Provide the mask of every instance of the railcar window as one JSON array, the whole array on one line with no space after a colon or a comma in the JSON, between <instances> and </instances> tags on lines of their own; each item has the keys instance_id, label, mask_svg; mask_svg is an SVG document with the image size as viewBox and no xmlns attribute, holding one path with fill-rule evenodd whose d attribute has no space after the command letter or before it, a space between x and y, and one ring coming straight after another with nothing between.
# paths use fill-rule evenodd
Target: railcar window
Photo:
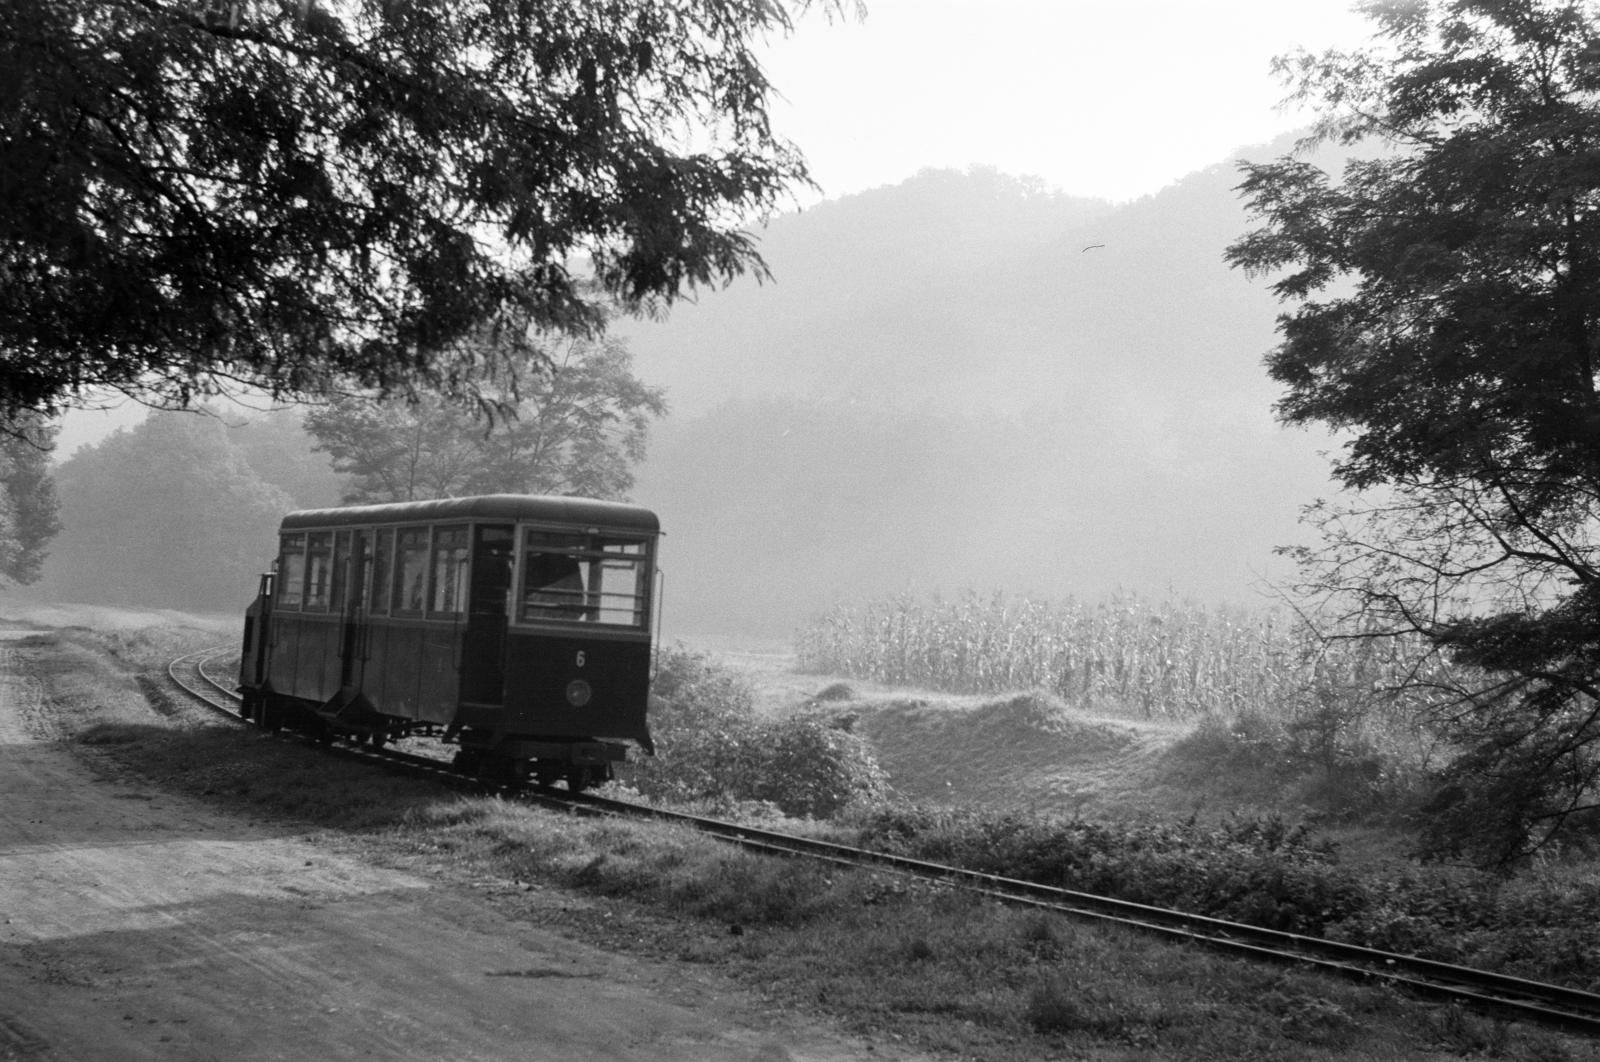
<instances>
[{"instance_id":1,"label":"railcar window","mask_svg":"<svg viewBox=\"0 0 1600 1062\"><path fill-rule=\"evenodd\" d=\"M643 627L646 618L645 547L643 543L614 542L602 544L603 557L593 565L593 591L597 600L598 622Z\"/></svg>"},{"instance_id":2,"label":"railcar window","mask_svg":"<svg viewBox=\"0 0 1600 1062\"><path fill-rule=\"evenodd\" d=\"M395 613L405 615L421 615L426 601L426 589L428 550L428 528L402 528L397 534L395 573L395 595L392 603Z\"/></svg>"},{"instance_id":3,"label":"railcar window","mask_svg":"<svg viewBox=\"0 0 1600 1062\"><path fill-rule=\"evenodd\" d=\"M277 589L275 608L300 609L302 601L302 587L305 569L305 534L283 535L276 583Z\"/></svg>"},{"instance_id":4,"label":"railcar window","mask_svg":"<svg viewBox=\"0 0 1600 1062\"><path fill-rule=\"evenodd\" d=\"M585 619L585 596L581 562L573 551L581 547L581 540L564 549L562 544L550 541L555 536L539 536L547 541L528 549L524 556L523 575L522 618L526 620L565 620L580 621Z\"/></svg>"},{"instance_id":5,"label":"railcar window","mask_svg":"<svg viewBox=\"0 0 1600 1062\"><path fill-rule=\"evenodd\" d=\"M467 528L463 527L435 528L433 553L432 596L429 612L435 615L460 615L465 613L468 587L468 545Z\"/></svg>"},{"instance_id":6,"label":"railcar window","mask_svg":"<svg viewBox=\"0 0 1600 1062\"><path fill-rule=\"evenodd\" d=\"M333 536L331 532L313 533L307 535L306 568L306 584L304 606L307 610L324 610L328 609L331 584Z\"/></svg>"},{"instance_id":7,"label":"railcar window","mask_svg":"<svg viewBox=\"0 0 1600 1062\"><path fill-rule=\"evenodd\" d=\"M369 610L372 615L386 615L390 605L394 532L389 529L377 530L374 536L372 568L370 587Z\"/></svg>"},{"instance_id":8,"label":"railcar window","mask_svg":"<svg viewBox=\"0 0 1600 1062\"><path fill-rule=\"evenodd\" d=\"M644 628L648 606L648 543L601 536L530 532L525 537L519 619L525 622L564 621Z\"/></svg>"}]
</instances>

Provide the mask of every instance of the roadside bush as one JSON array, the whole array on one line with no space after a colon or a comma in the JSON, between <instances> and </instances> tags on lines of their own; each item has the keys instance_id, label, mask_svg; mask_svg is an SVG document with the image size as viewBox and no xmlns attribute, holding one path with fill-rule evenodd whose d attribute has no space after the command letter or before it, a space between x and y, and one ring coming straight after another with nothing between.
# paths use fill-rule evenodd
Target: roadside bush
<instances>
[{"instance_id":1,"label":"roadside bush","mask_svg":"<svg viewBox=\"0 0 1600 1062\"><path fill-rule=\"evenodd\" d=\"M830 817L854 803L874 801L883 797L887 789L886 778L864 739L813 718L794 718L755 726L753 747L759 753L738 776L753 798L770 802L791 814L817 818Z\"/></svg>"},{"instance_id":2,"label":"roadside bush","mask_svg":"<svg viewBox=\"0 0 1600 1062\"><path fill-rule=\"evenodd\" d=\"M1340 865L1335 849L1279 817L1239 818L1213 827L1192 822L1119 825L960 809L887 806L851 818L851 841L892 852L1054 886L1562 983L1594 991L1600 981L1600 885L1586 872L1511 880L1460 868L1415 868L1391 877Z\"/></svg>"},{"instance_id":3,"label":"roadside bush","mask_svg":"<svg viewBox=\"0 0 1600 1062\"><path fill-rule=\"evenodd\" d=\"M734 672L719 666L706 655L679 646L661 650L658 655L652 685L651 721L654 726L665 729L698 727L748 720L754 716L755 697L753 687Z\"/></svg>"},{"instance_id":4,"label":"roadside bush","mask_svg":"<svg viewBox=\"0 0 1600 1062\"><path fill-rule=\"evenodd\" d=\"M1214 776L1252 779L1272 790L1271 802L1308 809L1323 819L1405 823L1415 817L1435 787L1425 754L1374 739L1369 728L1353 728L1330 735L1328 720L1315 712L1245 710L1230 716L1205 715L1172 747L1170 761L1181 776L1197 779Z\"/></svg>"},{"instance_id":5,"label":"roadside bush","mask_svg":"<svg viewBox=\"0 0 1600 1062\"><path fill-rule=\"evenodd\" d=\"M1304 829L1277 818L1241 819L1210 828L1193 822L1111 825L1080 820L1057 821L1022 815L963 811L933 813L893 808L864 817L863 843L920 857L1068 889L1106 895L1290 931L1312 933L1361 904L1360 883L1337 866L1331 847L1312 842Z\"/></svg>"},{"instance_id":6,"label":"roadside bush","mask_svg":"<svg viewBox=\"0 0 1600 1062\"><path fill-rule=\"evenodd\" d=\"M651 724L658 755L633 764L625 779L648 798L677 802L755 802L771 805L789 816L827 818L854 804L877 800L887 791L885 776L863 739L811 717L764 721L755 716L753 691L741 678L699 654L679 648L661 651L652 702Z\"/></svg>"}]
</instances>

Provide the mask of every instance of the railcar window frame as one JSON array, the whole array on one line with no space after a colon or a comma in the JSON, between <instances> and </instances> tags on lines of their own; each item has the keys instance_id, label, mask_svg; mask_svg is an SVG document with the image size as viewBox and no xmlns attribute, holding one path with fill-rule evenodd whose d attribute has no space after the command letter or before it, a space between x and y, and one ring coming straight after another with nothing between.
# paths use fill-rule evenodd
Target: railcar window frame
<instances>
[{"instance_id":1,"label":"railcar window frame","mask_svg":"<svg viewBox=\"0 0 1600 1062\"><path fill-rule=\"evenodd\" d=\"M431 527L426 524L396 527L393 563L393 590L391 598L391 616L409 618L424 618L429 600L429 572L431 557ZM415 609L409 604L414 600L416 604Z\"/></svg>"},{"instance_id":2,"label":"railcar window frame","mask_svg":"<svg viewBox=\"0 0 1600 1062\"><path fill-rule=\"evenodd\" d=\"M470 585L471 534L469 524L435 525L431 528L427 596L427 619L459 620L466 615Z\"/></svg>"},{"instance_id":3,"label":"railcar window frame","mask_svg":"<svg viewBox=\"0 0 1600 1062\"><path fill-rule=\"evenodd\" d=\"M334 612L343 612L346 604L349 568L352 556L352 533L348 529L335 532L332 556L328 610Z\"/></svg>"},{"instance_id":4,"label":"railcar window frame","mask_svg":"<svg viewBox=\"0 0 1600 1062\"><path fill-rule=\"evenodd\" d=\"M649 629L651 584L653 567L651 542L618 539L601 545L601 556L595 564L595 588L593 592L596 598L597 622L602 625L644 630ZM607 589L604 574L608 571L628 571L633 584L633 589L620 592ZM625 622L610 622L602 618L613 609L631 614L631 619ZM606 605L607 598L622 598L632 603L625 608Z\"/></svg>"},{"instance_id":5,"label":"railcar window frame","mask_svg":"<svg viewBox=\"0 0 1600 1062\"><path fill-rule=\"evenodd\" d=\"M331 593L334 537L334 532L329 531L309 531L306 536L304 593L302 599L302 611L313 612L328 612Z\"/></svg>"},{"instance_id":6,"label":"railcar window frame","mask_svg":"<svg viewBox=\"0 0 1600 1062\"><path fill-rule=\"evenodd\" d=\"M551 626L592 631L648 633L649 629L656 536L591 528L575 529L522 524L519 528L513 622L521 626ZM625 590L607 589L606 572L629 571L631 585Z\"/></svg>"},{"instance_id":7,"label":"railcar window frame","mask_svg":"<svg viewBox=\"0 0 1600 1062\"><path fill-rule=\"evenodd\" d=\"M355 617L369 617L368 601L372 562L373 531L369 526L349 529L350 547L343 599L345 612Z\"/></svg>"},{"instance_id":8,"label":"railcar window frame","mask_svg":"<svg viewBox=\"0 0 1600 1062\"><path fill-rule=\"evenodd\" d=\"M292 532L281 534L278 571L276 578L274 608L300 611L303 600L305 565L305 544L306 536L304 532Z\"/></svg>"},{"instance_id":9,"label":"railcar window frame","mask_svg":"<svg viewBox=\"0 0 1600 1062\"><path fill-rule=\"evenodd\" d=\"M395 529L391 527L372 528L372 565L367 606L369 615L376 616L389 616L393 592L393 580L395 537Z\"/></svg>"},{"instance_id":10,"label":"railcar window frame","mask_svg":"<svg viewBox=\"0 0 1600 1062\"><path fill-rule=\"evenodd\" d=\"M516 525L511 523L481 523L472 526L472 550L468 607L472 615L503 617L509 619L516 580L516 564L518 540ZM497 564L495 569L488 568L491 562Z\"/></svg>"}]
</instances>

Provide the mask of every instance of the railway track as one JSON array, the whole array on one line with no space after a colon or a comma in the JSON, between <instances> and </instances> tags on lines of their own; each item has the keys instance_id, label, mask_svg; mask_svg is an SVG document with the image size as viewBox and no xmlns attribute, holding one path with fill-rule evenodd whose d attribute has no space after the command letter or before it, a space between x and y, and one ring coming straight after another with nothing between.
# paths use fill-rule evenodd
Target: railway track
<instances>
[{"instance_id":1,"label":"railway track","mask_svg":"<svg viewBox=\"0 0 1600 1062\"><path fill-rule=\"evenodd\" d=\"M1426 959L1156 907L762 829L594 796L528 788L519 795L544 805L586 813L650 819L684 825L758 853L823 860L843 866L888 870L954 886L1003 902L1121 926L1254 959L1310 966L1365 980L1383 982L1422 997L1456 1003L1508 1018L1534 1021L1570 1032L1600 1036L1600 994ZM213 648L173 660L168 670L173 682L196 699L238 719L232 681L208 673L205 664L230 650ZM469 783L442 761L384 747L361 752L416 770Z\"/></svg>"},{"instance_id":2,"label":"railway track","mask_svg":"<svg viewBox=\"0 0 1600 1062\"><path fill-rule=\"evenodd\" d=\"M450 760L437 756L423 755L392 745L331 743L327 740L285 731L285 735L323 746L325 751L356 759L377 762L469 792L507 793L514 790L518 799L557 810L587 814L613 814L599 803L556 790L543 789L532 785L510 785L502 780L487 781L457 770ZM249 723L238 713L241 702L233 675L218 676L206 666L216 659L234 656L235 646L210 648L176 658L168 664L169 680L186 694L208 707L240 723ZM648 812L648 808L636 808L639 813Z\"/></svg>"}]
</instances>

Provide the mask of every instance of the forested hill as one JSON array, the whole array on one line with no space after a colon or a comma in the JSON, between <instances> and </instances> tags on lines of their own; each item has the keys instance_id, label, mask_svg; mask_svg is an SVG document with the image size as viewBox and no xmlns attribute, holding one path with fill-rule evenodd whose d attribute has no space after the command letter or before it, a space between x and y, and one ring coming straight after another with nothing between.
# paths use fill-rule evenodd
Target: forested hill
<instances>
[{"instance_id":1,"label":"forested hill","mask_svg":"<svg viewBox=\"0 0 1600 1062\"><path fill-rule=\"evenodd\" d=\"M992 172L925 171L911 180L780 217L760 233L761 249L775 276L764 284L747 277L726 290L704 293L697 305L679 305L663 327L628 326L642 373L668 386L678 415L701 413L727 398L778 393L850 398L877 390L898 401L950 397L955 384L986 377L997 328L1016 313L1019 294L1002 290L1030 267L1021 256L1043 249L1054 238L1094 226L1113 211L1108 203L1040 194L1019 180Z\"/></svg>"},{"instance_id":2,"label":"forested hill","mask_svg":"<svg viewBox=\"0 0 1600 1062\"><path fill-rule=\"evenodd\" d=\"M671 613L679 630L786 630L829 603L909 589L954 594L969 589L1094 596L1121 588L1159 595L1170 590L1211 601L1248 599L1257 574L1283 571L1271 547L1299 538L1298 507L1329 490L1317 451L1329 441L1276 428L1262 356L1272 345L1276 304L1266 286L1224 266L1222 249L1248 227L1232 162L1223 162L1144 199L1120 206L1056 195L994 172L934 172L777 219L761 237L776 282L745 281L674 310L667 321L626 326L642 377L667 386L674 416L658 427L635 497L659 509L670 532ZM1239 153L1264 160L1287 148L1287 142Z\"/></svg>"}]
</instances>

